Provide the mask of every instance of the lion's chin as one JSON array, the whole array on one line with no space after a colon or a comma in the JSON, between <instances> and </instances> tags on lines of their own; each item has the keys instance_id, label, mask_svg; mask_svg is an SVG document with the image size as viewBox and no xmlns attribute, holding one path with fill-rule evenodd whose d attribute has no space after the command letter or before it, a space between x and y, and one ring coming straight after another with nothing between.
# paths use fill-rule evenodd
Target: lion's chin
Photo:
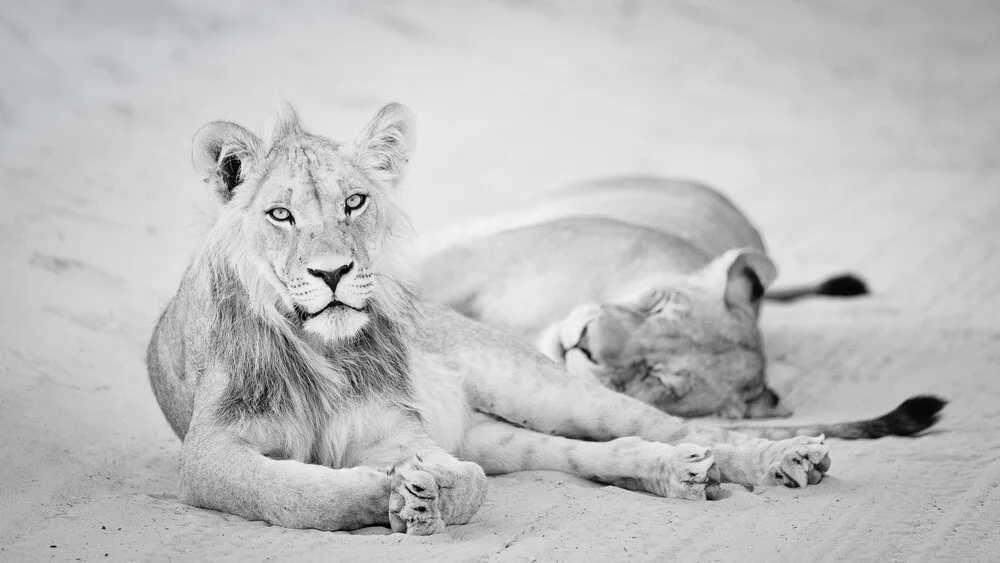
<instances>
[{"instance_id":1,"label":"lion's chin","mask_svg":"<svg viewBox=\"0 0 1000 563\"><path fill-rule=\"evenodd\" d=\"M319 314L305 320L302 325L304 330L331 342L336 342L352 338L357 335L369 320L368 312L344 306L337 306L326 309Z\"/></svg>"}]
</instances>

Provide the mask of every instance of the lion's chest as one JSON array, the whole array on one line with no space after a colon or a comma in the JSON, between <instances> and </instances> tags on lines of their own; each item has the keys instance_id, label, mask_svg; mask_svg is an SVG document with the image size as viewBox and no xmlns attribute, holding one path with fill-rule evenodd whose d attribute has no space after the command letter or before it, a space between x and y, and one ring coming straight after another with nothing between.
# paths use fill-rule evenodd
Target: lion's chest
<instances>
[{"instance_id":1,"label":"lion's chest","mask_svg":"<svg viewBox=\"0 0 1000 563\"><path fill-rule=\"evenodd\" d=\"M369 402L340 410L322 422L316 430L315 439L308 447L308 461L336 468L352 467L361 465L390 466L400 461L396 453L407 441L413 426L412 417L397 407L379 402Z\"/></svg>"},{"instance_id":2,"label":"lion's chest","mask_svg":"<svg viewBox=\"0 0 1000 563\"><path fill-rule=\"evenodd\" d=\"M284 435L278 440L283 444L281 457L336 468L361 466L391 466L409 457L411 449L429 438L440 447L452 454L458 454L466 431L469 414L461 382L445 373L419 371L415 374L412 403L420 417L394 403L374 400L343 407L316 421L301 420L285 428Z\"/></svg>"}]
</instances>

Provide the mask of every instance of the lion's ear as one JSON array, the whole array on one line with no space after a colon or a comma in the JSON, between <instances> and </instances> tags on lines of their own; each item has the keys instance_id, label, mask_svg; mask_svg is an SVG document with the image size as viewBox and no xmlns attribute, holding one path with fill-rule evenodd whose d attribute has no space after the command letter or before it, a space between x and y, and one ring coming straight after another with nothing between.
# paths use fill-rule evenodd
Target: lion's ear
<instances>
[{"instance_id":1,"label":"lion's ear","mask_svg":"<svg viewBox=\"0 0 1000 563\"><path fill-rule=\"evenodd\" d=\"M193 140L192 161L196 170L203 174L206 180L215 190L219 198L225 203L232 198L235 189L243 182L246 171L252 159L256 158L261 144L258 137L241 126L233 123L218 121L209 123L197 131Z\"/></svg>"},{"instance_id":2,"label":"lion's ear","mask_svg":"<svg viewBox=\"0 0 1000 563\"><path fill-rule=\"evenodd\" d=\"M355 154L361 167L373 178L390 186L397 186L405 174L410 154L415 146L415 126L412 112L403 104L393 103L382 108L376 116L367 126L355 142Z\"/></svg>"},{"instance_id":3,"label":"lion's ear","mask_svg":"<svg viewBox=\"0 0 1000 563\"><path fill-rule=\"evenodd\" d=\"M723 296L727 306L755 306L763 296L765 289L771 285L777 276L777 267L767 255L755 249L744 248L729 250L715 259L699 273L705 283L718 290Z\"/></svg>"}]
</instances>

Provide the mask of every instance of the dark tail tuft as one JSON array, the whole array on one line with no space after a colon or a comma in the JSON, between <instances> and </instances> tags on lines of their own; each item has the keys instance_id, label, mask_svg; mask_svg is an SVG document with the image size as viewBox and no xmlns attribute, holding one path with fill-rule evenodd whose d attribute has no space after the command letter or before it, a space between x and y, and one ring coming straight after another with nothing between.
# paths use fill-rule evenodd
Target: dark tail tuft
<instances>
[{"instance_id":1,"label":"dark tail tuft","mask_svg":"<svg viewBox=\"0 0 1000 563\"><path fill-rule=\"evenodd\" d=\"M849 297L867 295L870 293L865 281L859 277L852 274L844 274L827 279L816 287L816 294L820 295L836 297Z\"/></svg>"},{"instance_id":2,"label":"dark tail tuft","mask_svg":"<svg viewBox=\"0 0 1000 563\"><path fill-rule=\"evenodd\" d=\"M920 395L909 398L892 411L878 418L840 423L796 426L725 426L731 430L746 433L758 437L777 440L803 435L812 436L823 434L830 438L853 439L876 439L888 436L915 436L934 425L940 418L939 413L948 402L934 395Z\"/></svg>"},{"instance_id":3,"label":"dark tail tuft","mask_svg":"<svg viewBox=\"0 0 1000 563\"><path fill-rule=\"evenodd\" d=\"M919 395L908 399L891 412L883 416L879 420L884 422L893 435L906 436L911 436L923 431L936 423L940 417L939 413L948 402L934 395Z\"/></svg>"},{"instance_id":4,"label":"dark tail tuft","mask_svg":"<svg viewBox=\"0 0 1000 563\"><path fill-rule=\"evenodd\" d=\"M935 424L940 418L939 413L947 402L939 397L930 395L920 395L909 398L892 411L878 418L862 421L829 425L829 436L847 439L875 439L887 436L914 436Z\"/></svg>"}]
</instances>

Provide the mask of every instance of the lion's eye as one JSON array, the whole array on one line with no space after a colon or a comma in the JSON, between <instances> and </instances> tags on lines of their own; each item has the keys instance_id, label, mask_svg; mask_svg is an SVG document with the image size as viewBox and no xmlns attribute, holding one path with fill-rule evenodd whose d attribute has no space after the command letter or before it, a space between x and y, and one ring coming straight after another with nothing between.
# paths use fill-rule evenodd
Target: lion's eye
<instances>
[{"instance_id":1,"label":"lion's eye","mask_svg":"<svg viewBox=\"0 0 1000 563\"><path fill-rule=\"evenodd\" d=\"M346 211L349 213L356 211L361 208L365 204L367 200L367 196L363 194L353 194L346 199L345 203Z\"/></svg>"},{"instance_id":2,"label":"lion's eye","mask_svg":"<svg viewBox=\"0 0 1000 563\"><path fill-rule=\"evenodd\" d=\"M281 207L275 207L267 212L267 214L272 220L280 222L293 221L292 215L288 209Z\"/></svg>"}]
</instances>

